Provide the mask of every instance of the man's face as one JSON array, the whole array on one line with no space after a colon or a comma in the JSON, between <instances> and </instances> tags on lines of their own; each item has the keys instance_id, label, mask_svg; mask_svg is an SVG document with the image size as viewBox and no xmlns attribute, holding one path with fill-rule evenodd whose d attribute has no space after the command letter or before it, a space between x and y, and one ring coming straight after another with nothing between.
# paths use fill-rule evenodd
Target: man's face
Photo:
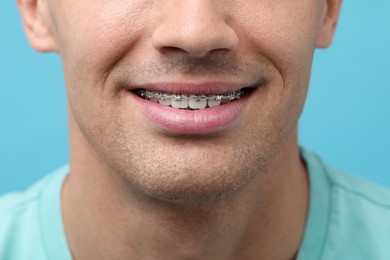
<instances>
[{"instance_id":1,"label":"man's face","mask_svg":"<svg viewBox=\"0 0 390 260\"><path fill-rule=\"evenodd\" d=\"M70 110L77 126L103 164L127 180L129 184L157 198L168 200L199 200L225 196L241 187L257 174L262 174L292 136L302 109L308 85L313 54L326 11L326 2L317 0L250 0L242 1L220 0L216 1L204 0L185 1L181 0L86 0L82 1L60 0L48 0L45 10L50 29L63 62ZM178 109L166 105L170 102L186 107L175 94L187 94L191 107L207 107L199 110ZM240 99L230 100L228 93L243 89L244 93ZM175 97L158 100L161 91ZM139 92L140 88L151 92ZM200 94L207 97L190 96ZM144 98L150 94L150 101Z\"/></svg>"}]
</instances>

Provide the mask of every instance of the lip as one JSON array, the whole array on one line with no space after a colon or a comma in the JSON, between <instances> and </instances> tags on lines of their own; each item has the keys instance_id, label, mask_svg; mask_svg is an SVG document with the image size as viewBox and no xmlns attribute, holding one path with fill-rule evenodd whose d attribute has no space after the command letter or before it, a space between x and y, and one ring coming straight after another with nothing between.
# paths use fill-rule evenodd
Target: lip
<instances>
[{"instance_id":1,"label":"lip","mask_svg":"<svg viewBox=\"0 0 390 260\"><path fill-rule=\"evenodd\" d=\"M158 92L185 94L204 94L209 95L225 93L236 91L248 87L248 85L215 83L197 84L166 83L161 84L139 85L127 89L126 94L129 102L135 102L148 124L156 129L167 133L179 135L188 135L211 134L224 131L234 127L235 123L241 118L243 114L250 95L245 95L240 99L215 107L199 110L183 110L161 105L144 99L132 92L136 89L141 88Z\"/></svg>"},{"instance_id":2,"label":"lip","mask_svg":"<svg viewBox=\"0 0 390 260\"><path fill-rule=\"evenodd\" d=\"M136 89L145 89L157 92L171 93L195 95L198 94L212 95L216 94L220 94L237 91L243 88L248 87L248 85L238 84L214 83L204 83L200 84L188 83L178 83L174 82L172 83L164 83L146 84L134 86L130 86L128 89L129 91L133 91Z\"/></svg>"}]
</instances>

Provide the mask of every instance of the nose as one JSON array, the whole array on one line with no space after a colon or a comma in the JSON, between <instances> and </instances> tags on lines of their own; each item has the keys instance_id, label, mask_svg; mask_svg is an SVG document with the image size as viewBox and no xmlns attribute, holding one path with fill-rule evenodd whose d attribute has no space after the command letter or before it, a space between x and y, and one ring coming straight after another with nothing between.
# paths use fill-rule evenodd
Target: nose
<instances>
[{"instance_id":1,"label":"nose","mask_svg":"<svg viewBox=\"0 0 390 260\"><path fill-rule=\"evenodd\" d=\"M167 0L165 5L161 12L160 20L152 35L152 46L160 51L169 50L182 51L193 57L205 57L208 53L219 50L230 51L235 49L238 44L238 38L236 33L226 22L226 16L223 12L218 10L217 6L213 5L213 1L207 0Z\"/></svg>"}]
</instances>

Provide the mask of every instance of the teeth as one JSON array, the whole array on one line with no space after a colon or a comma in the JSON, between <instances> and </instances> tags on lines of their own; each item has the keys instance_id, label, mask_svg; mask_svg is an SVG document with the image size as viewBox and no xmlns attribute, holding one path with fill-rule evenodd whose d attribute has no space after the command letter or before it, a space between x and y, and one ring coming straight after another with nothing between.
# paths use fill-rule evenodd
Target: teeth
<instances>
[{"instance_id":1,"label":"teeth","mask_svg":"<svg viewBox=\"0 0 390 260\"><path fill-rule=\"evenodd\" d=\"M171 98L168 97L167 94L162 93L158 93L156 96L156 97L158 100L159 104L166 106L170 106L171 104Z\"/></svg>"},{"instance_id":2,"label":"teeth","mask_svg":"<svg viewBox=\"0 0 390 260\"><path fill-rule=\"evenodd\" d=\"M171 98L168 98L164 99L160 99L159 98L158 103L165 106L170 106L171 104Z\"/></svg>"},{"instance_id":3,"label":"teeth","mask_svg":"<svg viewBox=\"0 0 390 260\"><path fill-rule=\"evenodd\" d=\"M208 100L208 106L211 107L219 106L221 104L222 96L223 95L217 95L215 96L211 99Z\"/></svg>"},{"instance_id":4,"label":"teeth","mask_svg":"<svg viewBox=\"0 0 390 260\"><path fill-rule=\"evenodd\" d=\"M189 107L192 109L205 109L207 105L207 103L206 96L202 95L192 95L189 100Z\"/></svg>"},{"instance_id":5,"label":"teeth","mask_svg":"<svg viewBox=\"0 0 390 260\"><path fill-rule=\"evenodd\" d=\"M188 107L188 102L189 104L187 97L188 99L188 96L176 94L171 100L171 106L174 108L184 109Z\"/></svg>"},{"instance_id":6,"label":"teeth","mask_svg":"<svg viewBox=\"0 0 390 260\"><path fill-rule=\"evenodd\" d=\"M170 106L174 108L181 109L188 109L186 108L195 109L204 109L207 107L214 107L225 104L238 99L243 95L243 91L240 90L222 95L221 94L217 95L210 96L202 95L191 95L191 96L180 94L175 94L159 93L148 90L138 89L136 93L141 97L150 101L158 103L165 106Z\"/></svg>"}]
</instances>

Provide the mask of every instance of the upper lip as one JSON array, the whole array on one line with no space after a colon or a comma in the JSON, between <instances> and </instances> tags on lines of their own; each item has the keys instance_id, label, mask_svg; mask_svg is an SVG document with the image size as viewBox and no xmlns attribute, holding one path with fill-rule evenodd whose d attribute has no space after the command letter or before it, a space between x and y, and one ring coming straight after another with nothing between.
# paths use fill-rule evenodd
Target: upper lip
<instances>
[{"instance_id":1,"label":"upper lip","mask_svg":"<svg viewBox=\"0 0 390 260\"><path fill-rule=\"evenodd\" d=\"M126 89L133 91L137 89L144 89L149 90L155 92L174 93L181 94L189 94L198 95L202 94L207 95L213 95L220 94L237 91L241 89L251 87L255 87L256 85L237 84L229 83L216 82L202 83L189 83L171 82L167 82L169 83L163 82L165 83L157 83L137 85L131 86Z\"/></svg>"}]
</instances>

